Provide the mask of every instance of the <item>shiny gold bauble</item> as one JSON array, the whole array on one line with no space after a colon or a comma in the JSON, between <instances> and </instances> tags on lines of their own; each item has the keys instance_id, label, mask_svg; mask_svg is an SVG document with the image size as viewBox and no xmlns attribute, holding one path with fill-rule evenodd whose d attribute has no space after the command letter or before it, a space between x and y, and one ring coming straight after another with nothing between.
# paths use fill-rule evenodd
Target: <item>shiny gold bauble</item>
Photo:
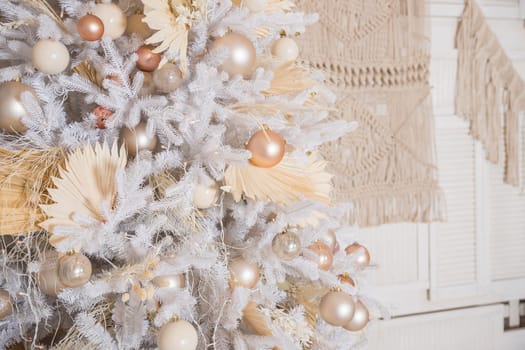
<instances>
[{"instance_id":1,"label":"shiny gold bauble","mask_svg":"<svg viewBox=\"0 0 525 350\"><path fill-rule=\"evenodd\" d=\"M153 52L154 47L150 45L146 45L140 47L137 51L138 59L136 65L138 69L144 72L151 72L155 71L158 67L161 61L162 57L160 54Z\"/></svg>"},{"instance_id":2,"label":"shiny gold bauble","mask_svg":"<svg viewBox=\"0 0 525 350\"><path fill-rule=\"evenodd\" d=\"M74 288L79 287L87 283L91 277L92 273L92 265L89 259L81 253L73 253L62 256L58 259L58 267L57 271L60 282L67 287Z\"/></svg>"},{"instance_id":3,"label":"shiny gold bauble","mask_svg":"<svg viewBox=\"0 0 525 350\"><path fill-rule=\"evenodd\" d=\"M317 264L320 269L324 270L328 270L332 267L333 261L333 257L332 250L329 246L322 242L318 241L312 244L307 248L315 254L315 258L314 262Z\"/></svg>"},{"instance_id":4,"label":"shiny gold bauble","mask_svg":"<svg viewBox=\"0 0 525 350\"><path fill-rule=\"evenodd\" d=\"M141 151L145 150L152 151L156 149L158 143L158 139L156 135L151 135L147 133L147 126L146 122L141 121L134 129L126 128L122 128L120 135L120 142L125 145L128 155L134 156Z\"/></svg>"},{"instance_id":5,"label":"shiny gold bauble","mask_svg":"<svg viewBox=\"0 0 525 350\"><path fill-rule=\"evenodd\" d=\"M94 15L100 18L104 25L104 36L108 36L112 39L116 39L123 35L126 29L127 25L127 18L126 16L120 7L113 3L100 3L95 5L93 12L93 16Z\"/></svg>"},{"instance_id":6,"label":"shiny gold bauble","mask_svg":"<svg viewBox=\"0 0 525 350\"><path fill-rule=\"evenodd\" d=\"M142 14L135 14L127 17L127 21L126 34L130 35L132 34L136 34L144 39L149 38L154 32L143 20L145 16Z\"/></svg>"},{"instance_id":7,"label":"shiny gold bauble","mask_svg":"<svg viewBox=\"0 0 525 350\"><path fill-rule=\"evenodd\" d=\"M152 283L155 287L160 288L178 289L185 288L186 282L185 274L181 273L183 274L178 274L158 276L152 279Z\"/></svg>"},{"instance_id":8,"label":"shiny gold bauble","mask_svg":"<svg viewBox=\"0 0 525 350\"><path fill-rule=\"evenodd\" d=\"M353 243L345 248L345 250L346 254L350 255L351 254L355 255L354 260L355 263L362 268L367 267L370 263L370 255L368 249L362 245L358 243Z\"/></svg>"},{"instance_id":9,"label":"shiny gold bauble","mask_svg":"<svg viewBox=\"0 0 525 350\"><path fill-rule=\"evenodd\" d=\"M235 75L239 74L246 77L252 74L255 67L256 59L256 50L251 40L243 35L235 33L228 33L213 42L212 50L222 48L228 49L228 54L227 58L223 63L220 68L231 75Z\"/></svg>"},{"instance_id":10,"label":"shiny gold bauble","mask_svg":"<svg viewBox=\"0 0 525 350\"><path fill-rule=\"evenodd\" d=\"M339 275L338 278L341 283L348 284L354 287L355 287L355 282L350 276L348 273L346 273Z\"/></svg>"},{"instance_id":11,"label":"shiny gold bauble","mask_svg":"<svg viewBox=\"0 0 525 350\"><path fill-rule=\"evenodd\" d=\"M87 14L79 19L77 23L77 30L81 38L87 41L96 41L102 38L104 31L104 25L101 19L96 16L91 14Z\"/></svg>"},{"instance_id":12,"label":"shiny gold bauble","mask_svg":"<svg viewBox=\"0 0 525 350\"><path fill-rule=\"evenodd\" d=\"M333 253L335 253L335 250L337 246L337 238L335 233L333 230L329 229L330 230L325 231L319 236L319 240L329 246Z\"/></svg>"},{"instance_id":13,"label":"shiny gold bauble","mask_svg":"<svg viewBox=\"0 0 525 350\"><path fill-rule=\"evenodd\" d=\"M355 309L355 304L351 296L341 291L330 291L321 299L319 308L320 314L324 321L334 326L343 326L351 321L353 317Z\"/></svg>"},{"instance_id":14,"label":"shiny gold bauble","mask_svg":"<svg viewBox=\"0 0 525 350\"><path fill-rule=\"evenodd\" d=\"M153 81L157 90L163 93L169 93L174 91L182 85L183 81L183 76L181 70L175 64L167 63L160 68L156 70L153 74Z\"/></svg>"},{"instance_id":15,"label":"shiny gold bauble","mask_svg":"<svg viewBox=\"0 0 525 350\"><path fill-rule=\"evenodd\" d=\"M162 327L157 337L157 345L159 350L196 350L198 343L198 335L194 326L190 323L180 319L179 321L169 322Z\"/></svg>"},{"instance_id":16,"label":"shiny gold bauble","mask_svg":"<svg viewBox=\"0 0 525 350\"><path fill-rule=\"evenodd\" d=\"M32 62L35 68L44 73L49 74L58 74L63 72L68 67L70 60L70 55L66 46L60 42L55 40L45 39L37 42L32 49Z\"/></svg>"},{"instance_id":17,"label":"shiny gold bauble","mask_svg":"<svg viewBox=\"0 0 525 350\"><path fill-rule=\"evenodd\" d=\"M275 236L272 242L272 249L275 255L280 259L286 261L292 260L299 256L302 250L301 242L299 237L294 233L289 231Z\"/></svg>"},{"instance_id":18,"label":"shiny gold bauble","mask_svg":"<svg viewBox=\"0 0 525 350\"><path fill-rule=\"evenodd\" d=\"M274 167L280 163L284 157L286 149L286 142L279 134L270 130L260 130L251 136L246 148L252 153L252 157L250 158L250 162L257 167L266 168Z\"/></svg>"},{"instance_id":19,"label":"shiny gold bauble","mask_svg":"<svg viewBox=\"0 0 525 350\"><path fill-rule=\"evenodd\" d=\"M229 265L230 279L233 286L237 286L244 287L249 289L255 287L259 280L260 276L259 268L257 264L246 261L245 259L240 258L232 261Z\"/></svg>"},{"instance_id":20,"label":"shiny gold bauble","mask_svg":"<svg viewBox=\"0 0 525 350\"><path fill-rule=\"evenodd\" d=\"M12 314L13 312L13 307L12 300L10 295L6 290L2 289L0 289L0 319L2 319Z\"/></svg>"},{"instance_id":21,"label":"shiny gold bauble","mask_svg":"<svg viewBox=\"0 0 525 350\"><path fill-rule=\"evenodd\" d=\"M14 81L3 83L0 86L0 129L6 132L13 133L21 133L26 131L27 127L22 123L21 119L28 116L28 113L21 100L21 95L25 92L30 92L36 99L36 93L32 88L22 83Z\"/></svg>"},{"instance_id":22,"label":"shiny gold bauble","mask_svg":"<svg viewBox=\"0 0 525 350\"><path fill-rule=\"evenodd\" d=\"M351 321L344 325L343 327L349 331L353 332L357 332L363 330L367 325L369 321L369 312L365 305L359 300L355 305L355 311Z\"/></svg>"},{"instance_id":23,"label":"shiny gold bauble","mask_svg":"<svg viewBox=\"0 0 525 350\"><path fill-rule=\"evenodd\" d=\"M44 260L41 265L40 270L37 276L37 283L40 290L45 294L54 297L56 297L65 287L60 280L58 276L58 268L57 264L58 258L58 253L54 251L47 251Z\"/></svg>"}]
</instances>

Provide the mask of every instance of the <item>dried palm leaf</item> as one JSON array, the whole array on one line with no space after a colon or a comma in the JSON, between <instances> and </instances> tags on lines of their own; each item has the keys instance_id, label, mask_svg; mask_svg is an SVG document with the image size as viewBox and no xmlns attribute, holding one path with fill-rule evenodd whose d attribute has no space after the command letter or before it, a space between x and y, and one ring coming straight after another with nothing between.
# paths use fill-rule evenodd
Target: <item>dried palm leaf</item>
<instances>
[{"instance_id":1,"label":"dried palm leaf","mask_svg":"<svg viewBox=\"0 0 525 350\"><path fill-rule=\"evenodd\" d=\"M94 148L90 144L73 152L67 157L65 168L59 168L59 177L53 177L54 188L47 189L54 203L40 206L49 219L40 224L41 227L52 233L57 226L76 227L82 227L80 223L74 221L73 214L80 214L96 221L103 222L104 218L102 211L103 204L107 203L110 207L114 207L116 199L116 175L118 170L125 167L127 159L124 147L119 151L116 142L111 150L107 144L101 145L97 143ZM65 237L58 239L51 235L50 242L53 246Z\"/></svg>"},{"instance_id":2,"label":"dried palm leaf","mask_svg":"<svg viewBox=\"0 0 525 350\"><path fill-rule=\"evenodd\" d=\"M267 96L274 95L280 95L294 93L304 91L318 84L317 82L311 79L310 71L306 67L297 66L294 62L290 62L277 67L274 71L274 77L268 90L261 92Z\"/></svg>"},{"instance_id":3,"label":"dried palm leaf","mask_svg":"<svg viewBox=\"0 0 525 350\"><path fill-rule=\"evenodd\" d=\"M49 2L46 0L21 0L21 2L26 3L38 11L48 16L53 19L62 30L67 33L70 33L61 18L56 12Z\"/></svg>"},{"instance_id":4,"label":"dried palm leaf","mask_svg":"<svg viewBox=\"0 0 525 350\"><path fill-rule=\"evenodd\" d=\"M264 336L272 336L272 332L266 321L266 317L264 315L258 307L256 303L251 300L247 305L243 311L243 317L244 321L248 324L257 335Z\"/></svg>"},{"instance_id":5,"label":"dried palm leaf","mask_svg":"<svg viewBox=\"0 0 525 350\"><path fill-rule=\"evenodd\" d=\"M97 74L97 72L90 63L86 60L84 61L73 68L73 71L94 84L100 87L102 87L101 82L101 80Z\"/></svg>"},{"instance_id":6,"label":"dried palm leaf","mask_svg":"<svg viewBox=\"0 0 525 350\"><path fill-rule=\"evenodd\" d=\"M263 168L257 167L249 163L245 167L232 165L228 167L225 173L225 185L224 190L231 192L236 201L240 201L243 196L254 200L269 201L280 204L289 204L294 201L299 200L301 196L325 202L330 202L330 193L332 189L331 181L332 175L326 172L325 169L327 163L323 160L311 155L307 163L302 164L291 157L286 155L280 164L272 168Z\"/></svg>"},{"instance_id":7,"label":"dried palm leaf","mask_svg":"<svg viewBox=\"0 0 525 350\"><path fill-rule=\"evenodd\" d=\"M0 148L0 235L18 235L39 230L38 223L45 218L39 207L43 203L47 203L46 190L51 183L51 177L58 173L58 166L63 163L64 155L60 149L51 149L44 151L25 150L15 151Z\"/></svg>"}]
</instances>

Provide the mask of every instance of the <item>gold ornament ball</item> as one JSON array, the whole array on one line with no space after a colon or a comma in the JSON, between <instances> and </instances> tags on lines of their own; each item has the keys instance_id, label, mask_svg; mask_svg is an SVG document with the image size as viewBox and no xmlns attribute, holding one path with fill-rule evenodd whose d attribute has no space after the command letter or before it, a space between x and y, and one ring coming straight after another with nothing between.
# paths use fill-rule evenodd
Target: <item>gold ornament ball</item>
<instances>
[{"instance_id":1,"label":"gold ornament ball","mask_svg":"<svg viewBox=\"0 0 525 350\"><path fill-rule=\"evenodd\" d=\"M319 308L320 314L324 321L334 326L343 326L352 320L355 309L355 304L351 296L341 291L330 291L321 299Z\"/></svg>"},{"instance_id":2,"label":"gold ornament ball","mask_svg":"<svg viewBox=\"0 0 525 350\"><path fill-rule=\"evenodd\" d=\"M58 254L54 251L47 251L39 272L37 276L37 283L40 290L45 294L54 297L56 297L66 286L63 285L58 276L58 264L57 266Z\"/></svg>"},{"instance_id":3,"label":"gold ornament ball","mask_svg":"<svg viewBox=\"0 0 525 350\"><path fill-rule=\"evenodd\" d=\"M255 13L260 12L265 10L268 4L268 0L243 0L243 5L251 11L249 12L253 12Z\"/></svg>"},{"instance_id":4,"label":"gold ornament ball","mask_svg":"<svg viewBox=\"0 0 525 350\"><path fill-rule=\"evenodd\" d=\"M355 263L362 268L367 267L370 263L370 255L368 249L362 245L358 243L353 243L345 248L345 250L346 254L350 255L351 254L355 254Z\"/></svg>"},{"instance_id":5,"label":"gold ornament ball","mask_svg":"<svg viewBox=\"0 0 525 350\"><path fill-rule=\"evenodd\" d=\"M297 43L292 38L284 37L277 40L272 47L272 54L277 58L285 62L289 62L297 60L299 53L299 49Z\"/></svg>"},{"instance_id":6,"label":"gold ornament ball","mask_svg":"<svg viewBox=\"0 0 525 350\"><path fill-rule=\"evenodd\" d=\"M127 24L127 18L123 11L116 4L110 3L100 3L95 5L93 12L93 15L97 16L103 22L104 28L104 35L109 37L114 40L122 36L126 30Z\"/></svg>"},{"instance_id":7,"label":"gold ornament ball","mask_svg":"<svg viewBox=\"0 0 525 350\"><path fill-rule=\"evenodd\" d=\"M315 261L320 269L324 270L328 270L332 267L333 261L333 257L332 250L329 246L322 242L317 241L307 248L315 254Z\"/></svg>"},{"instance_id":8,"label":"gold ornament ball","mask_svg":"<svg viewBox=\"0 0 525 350\"><path fill-rule=\"evenodd\" d=\"M300 238L295 233L291 232L287 232L280 234L276 235L272 241L272 249L275 255L280 259L286 261L292 260L296 258L300 255L302 248Z\"/></svg>"},{"instance_id":9,"label":"gold ornament ball","mask_svg":"<svg viewBox=\"0 0 525 350\"><path fill-rule=\"evenodd\" d=\"M0 289L0 319L2 319L12 314L13 313L13 309L12 300L10 295L6 290L2 289Z\"/></svg>"},{"instance_id":10,"label":"gold ornament ball","mask_svg":"<svg viewBox=\"0 0 525 350\"><path fill-rule=\"evenodd\" d=\"M158 143L158 139L156 135L150 135L147 131L147 126L146 122L142 121L137 125L134 129L126 128L121 129L120 137L121 143L125 145L128 155L134 156L138 153L143 150L154 151L156 148Z\"/></svg>"},{"instance_id":11,"label":"gold ornament ball","mask_svg":"<svg viewBox=\"0 0 525 350\"><path fill-rule=\"evenodd\" d=\"M229 264L229 269L231 282L233 285L250 289L254 287L258 283L260 276L258 265L255 263L251 263L241 258L233 261Z\"/></svg>"},{"instance_id":12,"label":"gold ornament ball","mask_svg":"<svg viewBox=\"0 0 525 350\"><path fill-rule=\"evenodd\" d=\"M143 20L145 16L141 14L135 14L127 17L127 22L126 33L127 35L136 34L144 39L149 38L154 32Z\"/></svg>"},{"instance_id":13,"label":"gold ornament ball","mask_svg":"<svg viewBox=\"0 0 525 350\"><path fill-rule=\"evenodd\" d=\"M263 168L270 168L279 164L284 157L286 149L286 143L282 136L277 133L270 130L259 130L250 139L247 145L247 149L253 154L249 161L255 166Z\"/></svg>"},{"instance_id":14,"label":"gold ornament ball","mask_svg":"<svg viewBox=\"0 0 525 350\"><path fill-rule=\"evenodd\" d=\"M174 91L182 85L183 81L183 76L181 70L175 64L167 63L159 69L157 69L153 74L153 81L156 87L160 92L165 93L169 93Z\"/></svg>"},{"instance_id":15,"label":"gold ornament ball","mask_svg":"<svg viewBox=\"0 0 525 350\"><path fill-rule=\"evenodd\" d=\"M137 51L138 59L136 65L138 69L144 72L151 72L155 71L158 67L161 61L162 57L160 54L153 52L154 47L150 45L145 45L140 47Z\"/></svg>"},{"instance_id":16,"label":"gold ornament ball","mask_svg":"<svg viewBox=\"0 0 525 350\"><path fill-rule=\"evenodd\" d=\"M77 23L77 30L81 38L87 41L96 41L101 39L104 33L104 25L101 19L96 16L91 14L87 14L79 19Z\"/></svg>"},{"instance_id":17,"label":"gold ornament ball","mask_svg":"<svg viewBox=\"0 0 525 350\"><path fill-rule=\"evenodd\" d=\"M172 275L168 275L158 276L152 279L152 283L155 287L159 288L180 289L185 288L186 282L185 274L174 274Z\"/></svg>"},{"instance_id":18,"label":"gold ornament ball","mask_svg":"<svg viewBox=\"0 0 525 350\"><path fill-rule=\"evenodd\" d=\"M235 75L239 74L246 77L250 75L254 69L256 61L256 50L251 40L243 35L235 33L228 33L213 42L212 49L224 48L228 49L229 53L227 58L220 68L231 75Z\"/></svg>"},{"instance_id":19,"label":"gold ornament ball","mask_svg":"<svg viewBox=\"0 0 525 350\"><path fill-rule=\"evenodd\" d=\"M161 329L157 337L157 345L160 350L196 350L198 343L198 335L194 326L190 323L183 320L166 323Z\"/></svg>"},{"instance_id":20,"label":"gold ornament ball","mask_svg":"<svg viewBox=\"0 0 525 350\"><path fill-rule=\"evenodd\" d=\"M209 185L200 184L200 183L196 184L193 190L193 203L197 209L207 209L215 205L219 198L219 186L214 182Z\"/></svg>"},{"instance_id":21,"label":"gold ornament ball","mask_svg":"<svg viewBox=\"0 0 525 350\"><path fill-rule=\"evenodd\" d=\"M67 287L74 288L79 287L87 283L91 277L92 273L92 265L89 259L81 253L74 253L61 256L58 260L58 276L61 283Z\"/></svg>"},{"instance_id":22,"label":"gold ornament ball","mask_svg":"<svg viewBox=\"0 0 525 350\"><path fill-rule=\"evenodd\" d=\"M325 231L320 235L319 240L329 246L333 253L335 253L335 250L337 246L337 238L335 233L333 230L329 229L330 230Z\"/></svg>"},{"instance_id":23,"label":"gold ornament ball","mask_svg":"<svg viewBox=\"0 0 525 350\"><path fill-rule=\"evenodd\" d=\"M21 100L21 95L25 92L30 92L36 99L36 93L32 88L22 83L14 81L7 82L0 85L0 129L6 132L13 133L21 133L26 131L27 127L22 123L21 119L28 116L28 113Z\"/></svg>"},{"instance_id":24,"label":"gold ornament ball","mask_svg":"<svg viewBox=\"0 0 525 350\"><path fill-rule=\"evenodd\" d=\"M349 331L353 332L357 332L363 330L367 325L369 321L369 312L365 305L359 300L355 305L355 311L351 321L344 325L343 327Z\"/></svg>"},{"instance_id":25,"label":"gold ornament ball","mask_svg":"<svg viewBox=\"0 0 525 350\"><path fill-rule=\"evenodd\" d=\"M64 71L68 67L70 60L70 55L66 46L60 42L54 40L46 39L38 41L33 47L32 52L32 62L35 68L44 73L49 74L58 74Z\"/></svg>"},{"instance_id":26,"label":"gold ornament ball","mask_svg":"<svg viewBox=\"0 0 525 350\"><path fill-rule=\"evenodd\" d=\"M338 276L338 280L342 283L351 285L351 286L355 287L355 282L350 276L348 273L345 273Z\"/></svg>"}]
</instances>

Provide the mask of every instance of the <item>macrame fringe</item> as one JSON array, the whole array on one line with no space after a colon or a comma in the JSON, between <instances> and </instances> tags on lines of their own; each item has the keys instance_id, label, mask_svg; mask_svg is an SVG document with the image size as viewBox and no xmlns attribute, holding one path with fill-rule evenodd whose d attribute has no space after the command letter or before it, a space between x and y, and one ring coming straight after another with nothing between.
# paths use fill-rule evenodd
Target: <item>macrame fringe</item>
<instances>
[{"instance_id":1,"label":"macrame fringe","mask_svg":"<svg viewBox=\"0 0 525 350\"><path fill-rule=\"evenodd\" d=\"M473 0L467 0L458 28L456 39L456 46L458 50L458 61L456 113L466 119L470 124L470 134L482 143L485 149L487 159L491 162L497 164L501 161L504 165L504 182L514 186L520 186L520 157L519 150L520 140L519 113L525 110L525 83L514 67L510 58L506 55L497 38L490 28L479 6ZM505 160L500 159L500 144L504 147Z\"/></svg>"}]
</instances>

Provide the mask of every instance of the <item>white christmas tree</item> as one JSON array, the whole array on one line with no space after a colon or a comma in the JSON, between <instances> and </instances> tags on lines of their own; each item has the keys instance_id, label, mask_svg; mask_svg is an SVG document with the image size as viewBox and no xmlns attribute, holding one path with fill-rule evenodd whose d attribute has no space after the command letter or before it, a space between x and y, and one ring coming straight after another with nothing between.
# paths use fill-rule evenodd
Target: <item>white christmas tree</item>
<instances>
[{"instance_id":1,"label":"white christmas tree","mask_svg":"<svg viewBox=\"0 0 525 350\"><path fill-rule=\"evenodd\" d=\"M322 85L323 75L301 64L294 35L301 35L317 16L294 12L294 4L288 0L149 0L91 1L69 0L1 0L0 5L0 225L3 273L0 278L0 347L71 349L346 349L364 344L363 332L376 306L366 296L362 273L371 262L366 248L352 240L352 230L343 224L348 204L336 206L331 199L331 176L318 150L322 144L336 140L356 127L350 123L329 120L335 96Z\"/></svg>"}]
</instances>

